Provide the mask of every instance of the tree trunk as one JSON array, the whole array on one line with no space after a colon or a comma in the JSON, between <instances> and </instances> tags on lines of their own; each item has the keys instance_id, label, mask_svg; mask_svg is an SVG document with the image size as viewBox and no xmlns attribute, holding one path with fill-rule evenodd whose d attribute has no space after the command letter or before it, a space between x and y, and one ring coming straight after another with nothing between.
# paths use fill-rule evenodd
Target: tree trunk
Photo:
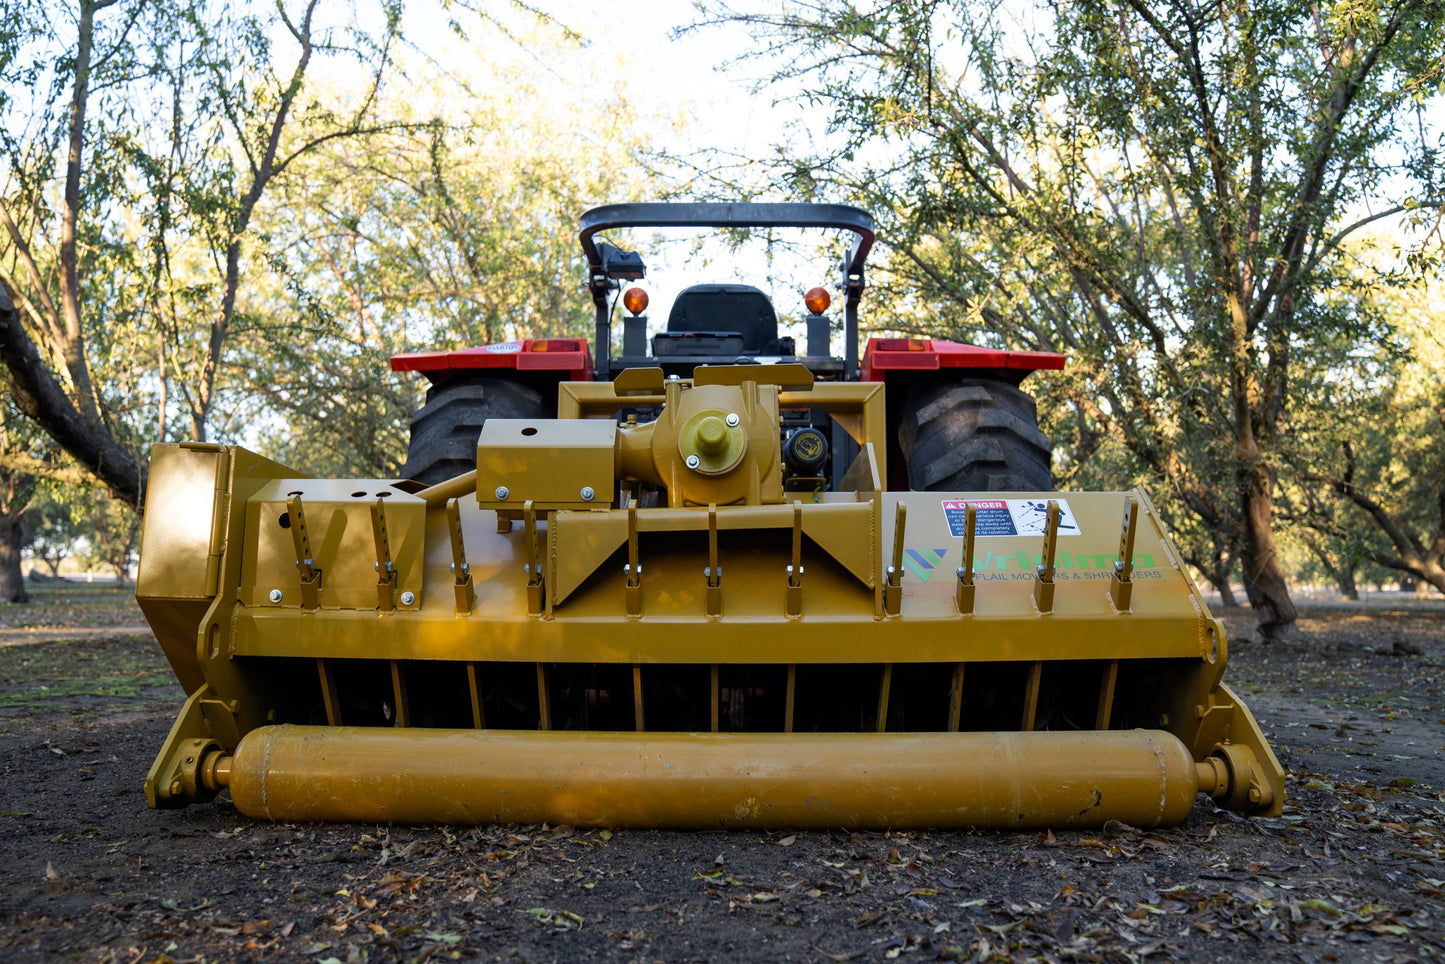
<instances>
[{"instance_id":1,"label":"tree trunk","mask_svg":"<svg viewBox=\"0 0 1445 964\"><path fill-rule=\"evenodd\" d=\"M1229 610L1239 610L1240 605L1232 590L1230 583L1230 571L1232 567L1232 558L1226 555L1225 548L1227 537L1216 530L1212 534L1213 550L1210 567L1207 575L1214 587L1220 594L1222 608Z\"/></svg>"},{"instance_id":2,"label":"tree trunk","mask_svg":"<svg viewBox=\"0 0 1445 964\"><path fill-rule=\"evenodd\" d=\"M23 516L19 513L0 515L0 603L24 603L30 601L24 586L21 562L21 555L25 540Z\"/></svg>"},{"instance_id":3,"label":"tree trunk","mask_svg":"<svg viewBox=\"0 0 1445 964\"><path fill-rule=\"evenodd\" d=\"M4 288L0 285L0 358L8 372L8 389L17 407L38 424L86 469L106 484L117 497L138 510L142 507L146 468L123 448L103 425L86 417L75 407L41 360Z\"/></svg>"},{"instance_id":4,"label":"tree trunk","mask_svg":"<svg viewBox=\"0 0 1445 964\"><path fill-rule=\"evenodd\" d=\"M1227 570L1220 575L1219 581L1214 584L1220 595L1222 608L1226 610L1239 610L1241 606L1230 584Z\"/></svg>"},{"instance_id":5,"label":"tree trunk","mask_svg":"<svg viewBox=\"0 0 1445 964\"><path fill-rule=\"evenodd\" d=\"M1268 642L1290 634L1297 617L1279 562L1272 526L1272 480L1270 471L1257 458L1241 464L1238 471L1241 505L1241 560L1244 588L1254 610L1262 636Z\"/></svg>"},{"instance_id":6,"label":"tree trunk","mask_svg":"<svg viewBox=\"0 0 1445 964\"><path fill-rule=\"evenodd\" d=\"M1359 595L1354 576L1354 567L1347 560L1337 565L1330 555L1317 541L1307 536L1304 541L1309 550L1334 583L1342 598L1353 601L1359 601Z\"/></svg>"},{"instance_id":7,"label":"tree trunk","mask_svg":"<svg viewBox=\"0 0 1445 964\"><path fill-rule=\"evenodd\" d=\"M114 1L83 0L80 4L76 54L73 62L75 75L68 125L69 137L59 251L59 273L60 299L64 315L66 339L62 353L76 391L76 402L83 417L88 421L99 424L103 421L89 370L85 349L80 301L78 230L88 88L94 32L94 15L97 9Z\"/></svg>"}]
</instances>

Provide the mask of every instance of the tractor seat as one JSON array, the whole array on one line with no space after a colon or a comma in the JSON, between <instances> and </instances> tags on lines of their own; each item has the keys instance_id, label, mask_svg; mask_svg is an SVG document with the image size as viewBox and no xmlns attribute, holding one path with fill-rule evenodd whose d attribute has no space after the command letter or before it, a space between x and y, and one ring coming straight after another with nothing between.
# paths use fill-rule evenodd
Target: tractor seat
<instances>
[{"instance_id":1,"label":"tractor seat","mask_svg":"<svg viewBox=\"0 0 1445 964\"><path fill-rule=\"evenodd\" d=\"M701 332L709 333L734 332L742 336L744 354L776 354L778 349L778 320L772 304L763 292L752 286L732 284L693 285L680 292L673 304L667 323L667 333Z\"/></svg>"}]
</instances>

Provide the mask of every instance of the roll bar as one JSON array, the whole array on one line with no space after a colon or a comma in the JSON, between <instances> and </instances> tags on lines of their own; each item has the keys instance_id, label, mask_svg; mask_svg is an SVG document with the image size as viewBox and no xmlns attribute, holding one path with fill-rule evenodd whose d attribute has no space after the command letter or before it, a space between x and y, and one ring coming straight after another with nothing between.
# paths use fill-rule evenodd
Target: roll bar
<instances>
[{"instance_id":1,"label":"roll bar","mask_svg":"<svg viewBox=\"0 0 1445 964\"><path fill-rule=\"evenodd\" d=\"M604 268L604 257L593 237L601 231L630 227L753 227L832 228L852 231L857 235L841 264L845 303L845 378L857 378L858 368L857 306L864 289L864 266L874 240L874 220L869 212L847 205L806 203L650 203L609 204L588 210L580 218L579 239L588 263L588 284L596 309L596 368L598 377L610 378L610 317L606 294L616 286Z\"/></svg>"}]
</instances>

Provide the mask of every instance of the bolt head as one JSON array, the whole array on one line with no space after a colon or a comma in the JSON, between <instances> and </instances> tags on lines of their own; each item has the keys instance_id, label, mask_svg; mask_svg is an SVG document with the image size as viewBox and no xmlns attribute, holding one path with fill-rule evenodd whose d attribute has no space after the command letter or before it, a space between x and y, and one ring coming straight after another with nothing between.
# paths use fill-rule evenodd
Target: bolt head
<instances>
[{"instance_id":1,"label":"bolt head","mask_svg":"<svg viewBox=\"0 0 1445 964\"><path fill-rule=\"evenodd\" d=\"M409 606L415 602L415 594L410 591L406 591L401 594L400 600L402 605Z\"/></svg>"},{"instance_id":2,"label":"bolt head","mask_svg":"<svg viewBox=\"0 0 1445 964\"><path fill-rule=\"evenodd\" d=\"M687 467L691 469L696 469L700 464L700 459L696 454L687 456L686 463Z\"/></svg>"},{"instance_id":3,"label":"bolt head","mask_svg":"<svg viewBox=\"0 0 1445 964\"><path fill-rule=\"evenodd\" d=\"M494 492L494 496L497 501L506 501L509 497L509 489L505 486L497 486Z\"/></svg>"},{"instance_id":4,"label":"bolt head","mask_svg":"<svg viewBox=\"0 0 1445 964\"><path fill-rule=\"evenodd\" d=\"M278 604L282 601L283 595L282 591L278 589L273 589L269 592L268 597L269 601L274 604Z\"/></svg>"},{"instance_id":5,"label":"bolt head","mask_svg":"<svg viewBox=\"0 0 1445 964\"><path fill-rule=\"evenodd\" d=\"M584 486L580 491L580 496L583 501L588 502L592 501L595 497L595 490L590 486Z\"/></svg>"},{"instance_id":6,"label":"bolt head","mask_svg":"<svg viewBox=\"0 0 1445 964\"><path fill-rule=\"evenodd\" d=\"M1262 798L1261 790L1257 787L1250 787L1247 793L1247 798L1251 804L1259 804Z\"/></svg>"},{"instance_id":7,"label":"bolt head","mask_svg":"<svg viewBox=\"0 0 1445 964\"><path fill-rule=\"evenodd\" d=\"M736 427L740 424L740 419L737 413L729 413L726 417L726 425L729 427Z\"/></svg>"}]
</instances>

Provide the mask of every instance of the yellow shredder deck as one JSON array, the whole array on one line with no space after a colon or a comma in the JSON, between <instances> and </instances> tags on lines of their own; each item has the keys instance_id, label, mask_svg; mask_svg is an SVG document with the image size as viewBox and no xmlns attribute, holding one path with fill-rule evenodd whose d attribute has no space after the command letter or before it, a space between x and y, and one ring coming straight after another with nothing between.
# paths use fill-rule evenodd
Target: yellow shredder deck
<instances>
[{"instance_id":1,"label":"yellow shredder deck","mask_svg":"<svg viewBox=\"0 0 1445 964\"><path fill-rule=\"evenodd\" d=\"M181 806L226 789L242 813L268 819L655 826L1019 827L1176 824L1202 792L1240 812L1277 815L1283 802L1283 772L1247 708L1222 682L1228 647L1144 492L884 492L882 386L813 383L793 365L700 369L693 381L638 375L615 383L564 383L559 420L489 420L480 435L476 472L425 490L406 482L310 479L234 446L157 445L152 457L137 597L189 698L145 783L153 806ZM779 475L778 413L797 406L826 409L860 452L838 491L793 491ZM614 417L622 409L657 413L649 422Z\"/></svg>"}]
</instances>

